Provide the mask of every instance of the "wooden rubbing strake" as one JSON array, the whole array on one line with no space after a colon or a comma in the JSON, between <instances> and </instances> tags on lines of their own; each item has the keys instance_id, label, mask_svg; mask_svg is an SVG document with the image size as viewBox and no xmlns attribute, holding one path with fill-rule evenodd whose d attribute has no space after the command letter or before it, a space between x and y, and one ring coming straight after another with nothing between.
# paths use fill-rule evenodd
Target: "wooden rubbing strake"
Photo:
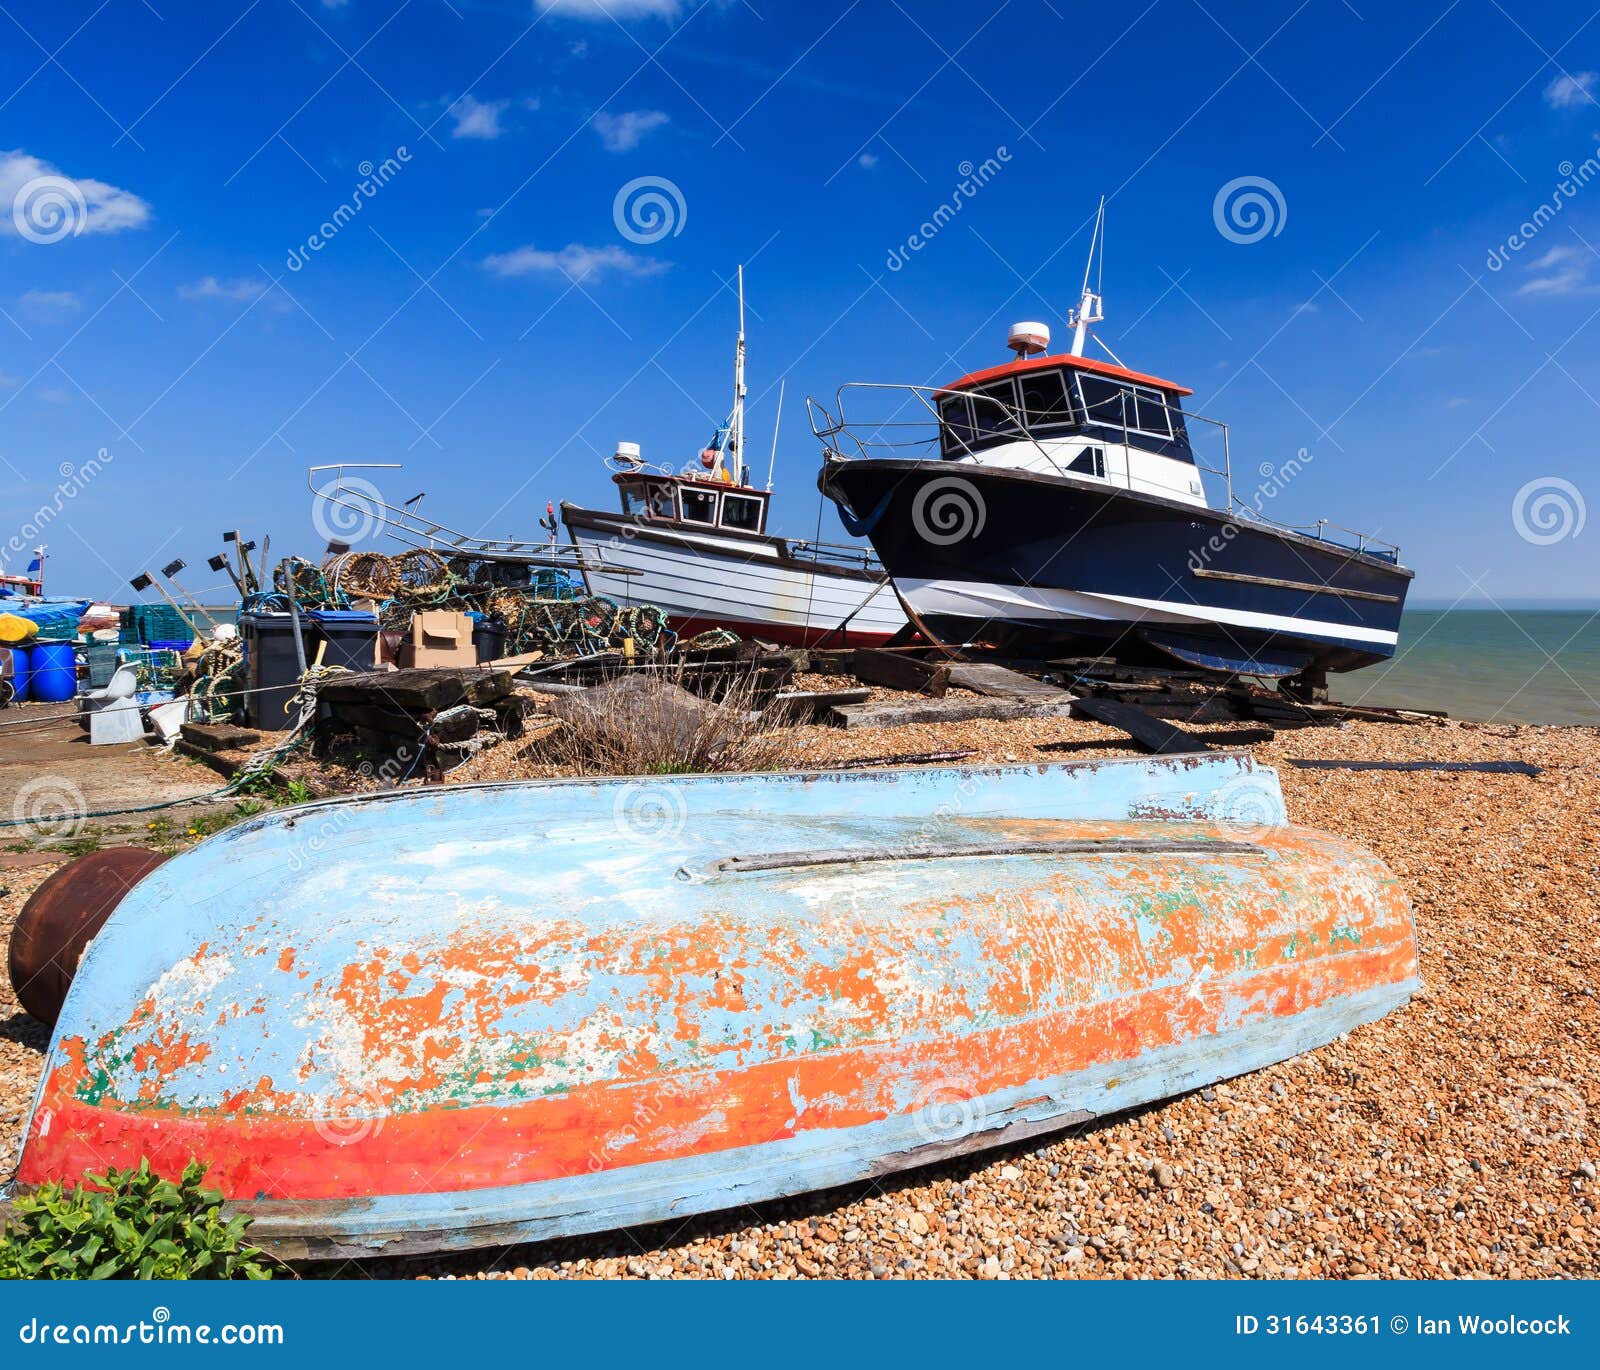
<instances>
[{"instance_id":1,"label":"wooden rubbing strake","mask_svg":"<svg viewBox=\"0 0 1600 1370\"><path fill-rule=\"evenodd\" d=\"M1196 838L1167 838L1133 839L1106 838L1020 841L929 846L894 846L808 850L731 856L716 862L712 869L723 874L791 869L826 865L1020 855L1183 855L1263 855L1263 849L1254 843Z\"/></svg>"}]
</instances>

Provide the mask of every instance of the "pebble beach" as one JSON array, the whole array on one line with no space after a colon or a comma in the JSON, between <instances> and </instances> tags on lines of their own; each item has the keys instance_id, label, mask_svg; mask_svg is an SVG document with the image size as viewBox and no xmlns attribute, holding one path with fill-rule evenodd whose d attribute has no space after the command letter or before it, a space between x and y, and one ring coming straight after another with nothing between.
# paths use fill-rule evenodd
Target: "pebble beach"
<instances>
[{"instance_id":1,"label":"pebble beach","mask_svg":"<svg viewBox=\"0 0 1600 1370\"><path fill-rule=\"evenodd\" d=\"M1424 988L1407 1007L1307 1055L1138 1112L879 1182L651 1228L509 1249L313 1268L318 1275L448 1278L748 1278L1587 1277L1600 1265L1595 1164L1600 1157L1600 1028L1593 999L1600 966L1600 729L1449 723L1413 726L1358 723L1276 731L1239 723L1190 727L1218 745L1242 745L1279 770L1292 821L1358 840L1386 860L1415 903ZM1120 733L1085 720L1043 719L848 731L812 726L791 730L790 761L798 767L909 752L973 749L975 764L1134 754ZM0 1172L13 1167L47 1036L0 986ZM1528 761L1542 774L1300 770L1289 759ZM0 871L0 935L53 865L17 864ZM486 754L457 779L489 779L534 769L511 745Z\"/></svg>"}]
</instances>

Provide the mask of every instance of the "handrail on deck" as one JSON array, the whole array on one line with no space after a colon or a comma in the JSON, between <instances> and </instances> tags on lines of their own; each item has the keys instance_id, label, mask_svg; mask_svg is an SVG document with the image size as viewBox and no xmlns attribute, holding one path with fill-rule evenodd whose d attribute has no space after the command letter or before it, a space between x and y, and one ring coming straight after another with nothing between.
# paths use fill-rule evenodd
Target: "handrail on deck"
<instances>
[{"instance_id":1,"label":"handrail on deck","mask_svg":"<svg viewBox=\"0 0 1600 1370\"><path fill-rule=\"evenodd\" d=\"M1069 474L1030 430L1021 411L992 396L978 395L971 390L895 383L847 382L836 391L837 418L822 404L809 395L806 402L813 433L823 443L824 453L842 460L858 460L844 452L834 440L843 438L855 447L860 459L871 459L873 449L931 448L943 455L942 433L949 431L965 456L980 461L979 452L958 429L946 428L937 410L937 399L957 395L993 405L1001 411L1005 424L1002 435L1029 442L1059 476ZM1199 422L1220 430L1223 447L1223 464L1219 467L1203 462L1190 443L1190 457L1197 471L1222 479L1225 487L1223 510L1229 518L1238 515L1287 531L1299 533L1353 552L1398 560L1398 545L1324 519L1310 525L1294 525L1271 518L1236 497L1231 472L1231 444L1229 426L1225 421L1183 409L1184 423ZM927 412L928 418L875 420L864 427L870 436L864 439L852 427L844 409L846 390L897 391L913 397ZM1123 488L1133 491L1131 465L1126 456L1137 433L1128 425L1128 394L1121 393L1119 424L1105 424L1091 417L1087 423L1122 431ZM936 427L932 436L903 441L870 437L890 429L919 428L931 420ZM1331 530L1354 539L1353 545L1327 535Z\"/></svg>"}]
</instances>

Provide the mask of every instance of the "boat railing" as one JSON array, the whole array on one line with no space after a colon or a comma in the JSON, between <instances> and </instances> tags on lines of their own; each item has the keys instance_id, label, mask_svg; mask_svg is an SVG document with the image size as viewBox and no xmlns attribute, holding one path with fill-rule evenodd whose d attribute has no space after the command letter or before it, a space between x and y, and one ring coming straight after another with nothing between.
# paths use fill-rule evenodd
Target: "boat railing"
<instances>
[{"instance_id":1,"label":"boat railing","mask_svg":"<svg viewBox=\"0 0 1600 1370\"><path fill-rule=\"evenodd\" d=\"M315 498L354 516L349 529L361 536L386 536L409 547L472 560L509 562L580 573L586 570L626 575L637 574L629 568L610 566L592 552L559 542L476 538L421 516L415 508L415 499L402 506L391 505L371 480L346 475L351 471L403 469L399 463L335 463L308 467L307 483ZM318 484L318 477L330 472L334 475Z\"/></svg>"},{"instance_id":2,"label":"boat railing","mask_svg":"<svg viewBox=\"0 0 1600 1370\"><path fill-rule=\"evenodd\" d=\"M1056 475L1069 476L1058 455L1034 434L1020 408L970 390L888 383L853 382L840 386L836 398L837 418L811 397L806 398L813 432L828 451L849 459L834 438L848 442L862 458L876 454L943 456L942 434L952 440L959 453L977 460L995 437L1029 444ZM1207 425L1221 437L1221 465L1212 465L1190 447L1197 470L1221 483L1213 507L1231 508L1233 495L1227 424L1203 415L1185 413L1182 417ZM1090 426L1121 432L1124 455L1119 484L1131 491L1145 484L1135 479L1126 452L1139 449L1140 435L1129 422L1127 392L1122 393L1117 416L1091 417ZM890 416L854 422L846 414L846 391L898 392L905 397ZM937 402L947 396L963 396L975 405L970 436L958 427L943 422ZM993 423L981 421L978 406L986 406ZM914 402L922 412L912 409L910 418L900 417ZM1083 437L1083 424L1069 435ZM1047 435L1053 438L1069 434L1060 432Z\"/></svg>"},{"instance_id":3,"label":"boat railing","mask_svg":"<svg viewBox=\"0 0 1600 1370\"><path fill-rule=\"evenodd\" d=\"M851 382L838 388L835 415L811 397L806 398L812 429L828 454L847 460L887 455L939 459L945 452L940 432L948 433L961 453L979 459L996 435L1030 444L1056 474L1068 475L1055 454L1030 431L1023 414L1000 400L965 390L889 383ZM1202 482L1207 506L1230 516L1300 534L1349 551L1398 562L1399 546L1323 519L1309 525L1295 525L1273 519L1261 511L1261 500L1275 493L1297 469L1292 462L1266 463L1261 467L1262 483L1252 492L1253 502L1238 495L1233 478L1228 423L1187 409L1182 414L1188 437L1189 453ZM959 428L942 424L937 405L940 398L957 394L999 410L999 422L976 447ZM903 397L888 417L854 421L846 413L846 391L897 392ZM1090 420L1094 427L1121 431L1123 451L1136 450L1141 436L1129 421L1127 393L1120 396L1120 413ZM1139 487L1125 456L1120 476L1120 486L1131 491Z\"/></svg>"},{"instance_id":4,"label":"boat railing","mask_svg":"<svg viewBox=\"0 0 1600 1370\"><path fill-rule=\"evenodd\" d=\"M835 543L805 539L784 539L785 545L792 556L802 559L829 563L875 573L882 571L881 562L871 550L857 545Z\"/></svg>"}]
</instances>

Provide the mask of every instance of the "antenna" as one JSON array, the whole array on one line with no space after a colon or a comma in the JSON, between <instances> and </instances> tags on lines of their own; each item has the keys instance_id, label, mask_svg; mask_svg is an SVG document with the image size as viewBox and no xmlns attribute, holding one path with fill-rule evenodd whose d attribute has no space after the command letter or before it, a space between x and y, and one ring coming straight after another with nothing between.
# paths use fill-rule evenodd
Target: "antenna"
<instances>
[{"instance_id":1,"label":"antenna","mask_svg":"<svg viewBox=\"0 0 1600 1370\"><path fill-rule=\"evenodd\" d=\"M1074 332L1071 355L1083 356L1090 325L1102 321L1104 317L1102 310L1103 302L1099 289L1103 276L1105 197L1102 195L1096 214L1079 303L1069 316ZM1099 249L1100 276L1096 278L1095 290L1090 290L1090 277L1094 273L1097 245Z\"/></svg>"},{"instance_id":2,"label":"antenna","mask_svg":"<svg viewBox=\"0 0 1600 1370\"><path fill-rule=\"evenodd\" d=\"M744 310L743 269L741 263L737 268L737 284L739 319L735 364L734 404L730 425L730 436L727 448L733 459L732 475L735 483L745 484L742 473L744 442L744 415L746 391L745 372L746 348Z\"/></svg>"},{"instance_id":3,"label":"antenna","mask_svg":"<svg viewBox=\"0 0 1600 1370\"><path fill-rule=\"evenodd\" d=\"M777 407L777 414L775 419L768 479L766 486L767 491L771 492L773 488L773 479L775 468L776 451L781 418L786 381L786 377L780 380L780 395Z\"/></svg>"}]
</instances>

